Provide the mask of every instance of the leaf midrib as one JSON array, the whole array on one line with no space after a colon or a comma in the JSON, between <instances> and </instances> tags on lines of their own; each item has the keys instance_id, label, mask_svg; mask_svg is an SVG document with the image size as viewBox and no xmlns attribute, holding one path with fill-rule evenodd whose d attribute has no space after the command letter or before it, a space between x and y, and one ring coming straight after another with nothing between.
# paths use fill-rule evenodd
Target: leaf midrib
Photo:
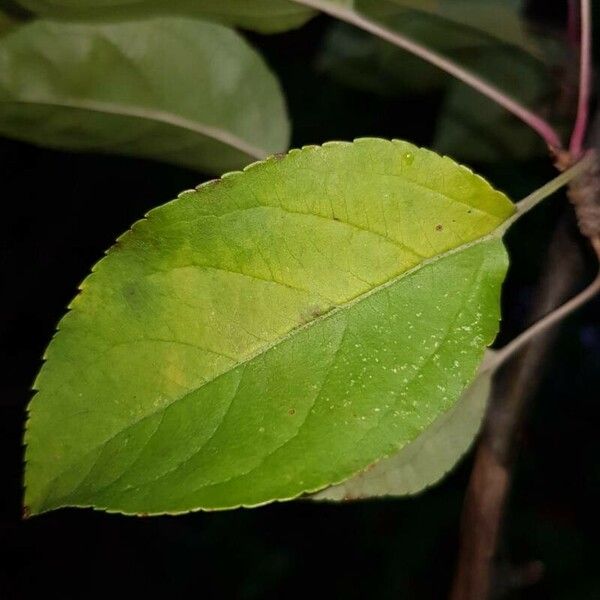
<instances>
[{"instance_id":1,"label":"leaf midrib","mask_svg":"<svg viewBox=\"0 0 600 600\"><path fill-rule=\"evenodd\" d=\"M29 105L36 105L60 108L68 108L116 116L123 116L167 125L207 137L231 147L245 154L254 159L263 159L271 153L269 151L256 147L245 140L223 129L182 117L170 112L133 105L93 101L84 99L66 100L61 101L30 98L16 100L1 100L0 104Z\"/></svg>"}]
</instances>

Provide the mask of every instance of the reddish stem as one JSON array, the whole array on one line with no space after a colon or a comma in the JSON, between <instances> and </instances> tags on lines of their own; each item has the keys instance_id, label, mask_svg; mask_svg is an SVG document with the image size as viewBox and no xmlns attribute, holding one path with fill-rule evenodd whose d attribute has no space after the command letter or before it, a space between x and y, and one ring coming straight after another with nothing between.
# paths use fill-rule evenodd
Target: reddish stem
<instances>
[{"instance_id":1,"label":"reddish stem","mask_svg":"<svg viewBox=\"0 0 600 600\"><path fill-rule=\"evenodd\" d=\"M589 107L591 91L592 77L592 59L591 55L592 45L592 31L591 0L581 0L580 23L581 23L580 52L579 95L576 121L570 141L570 152L572 159L576 159L582 154L585 135L587 130L589 115Z\"/></svg>"}]
</instances>

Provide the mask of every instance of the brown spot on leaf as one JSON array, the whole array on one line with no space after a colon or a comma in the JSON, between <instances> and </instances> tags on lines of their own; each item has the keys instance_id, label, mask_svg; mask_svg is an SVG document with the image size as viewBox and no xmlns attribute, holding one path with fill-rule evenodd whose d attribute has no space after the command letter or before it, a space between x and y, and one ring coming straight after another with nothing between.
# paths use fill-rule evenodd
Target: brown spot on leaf
<instances>
[{"instance_id":1,"label":"brown spot on leaf","mask_svg":"<svg viewBox=\"0 0 600 600\"><path fill-rule=\"evenodd\" d=\"M296 411L294 408L290 408L288 411L288 414L291 416L295 415Z\"/></svg>"},{"instance_id":2,"label":"brown spot on leaf","mask_svg":"<svg viewBox=\"0 0 600 600\"><path fill-rule=\"evenodd\" d=\"M437 232L438 231L442 231L443 227L443 225L441 224L437 224L435 228Z\"/></svg>"},{"instance_id":3,"label":"brown spot on leaf","mask_svg":"<svg viewBox=\"0 0 600 600\"><path fill-rule=\"evenodd\" d=\"M311 305L302 311L300 315L300 320L301 324L305 324L317 318L325 313L328 309L317 305Z\"/></svg>"}]
</instances>

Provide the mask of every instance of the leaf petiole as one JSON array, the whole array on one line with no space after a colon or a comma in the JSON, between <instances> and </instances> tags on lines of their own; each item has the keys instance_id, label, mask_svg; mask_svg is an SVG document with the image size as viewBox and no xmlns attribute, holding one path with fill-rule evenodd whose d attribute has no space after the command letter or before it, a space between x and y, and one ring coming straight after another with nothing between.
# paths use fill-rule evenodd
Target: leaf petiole
<instances>
[{"instance_id":1,"label":"leaf petiole","mask_svg":"<svg viewBox=\"0 0 600 600\"><path fill-rule=\"evenodd\" d=\"M592 153L588 153L572 166L527 196L517 203L517 210L514 215L505 221L501 228L501 233L503 233L515 222L545 199L564 186L584 173L592 165L594 158Z\"/></svg>"},{"instance_id":2,"label":"leaf petiole","mask_svg":"<svg viewBox=\"0 0 600 600\"><path fill-rule=\"evenodd\" d=\"M528 328L501 349L496 351L488 350L480 371L493 373L510 358L519 351L532 339L576 310L600 292L600 271L591 284L578 294ZM555 178L533 192L518 203L516 213L502 225L498 233L503 234L513 223L543 200L568 183L583 174L592 164L594 160L593 152L587 152L581 160ZM591 242L600 260L600 241L592 238Z\"/></svg>"}]
</instances>

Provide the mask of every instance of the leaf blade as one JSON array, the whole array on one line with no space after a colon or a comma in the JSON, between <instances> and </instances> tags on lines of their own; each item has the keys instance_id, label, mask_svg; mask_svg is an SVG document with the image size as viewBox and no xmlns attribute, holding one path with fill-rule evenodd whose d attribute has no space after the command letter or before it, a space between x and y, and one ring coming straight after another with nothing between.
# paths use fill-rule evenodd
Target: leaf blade
<instances>
[{"instance_id":1,"label":"leaf blade","mask_svg":"<svg viewBox=\"0 0 600 600\"><path fill-rule=\"evenodd\" d=\"M289 131L284 101L278 84L260 58L236 33L218 25L172 18L125 23L88 25L38 21L25 25L0 41L0 59L5 67L0 78L0 131L6 135L48 146L78 150L108 152L152 158L206 171L221 171L239 167L254 159L286 149ZM194 81L198 87L205 86L201 93L194 89ZM243 118L239 105L244 104Z\"/></svg>"},{"instance_id":2,"label":"leaf blade","mask_svg":"<svg viewBox=\"0 0 600 600\"><path fill-rule=\"evenodd\" d=\"M452 470L468 450L475 438L482 423L491 387L492 374L488 371L479 374L452 408L438 417L421 435L401 449L398 453L373 464L369 469L338 485L325 489L311 497L310 499L331 501L352 500L388 496L403 496L417 494L439 482L448 472Z\"/></svg>"},{"instance_id":3,"label":"leaf blade","mask_svg":"<svg viewBox=\"0 0 600 600\"><path fill-rule=\"evenodd\" d=\"M126 512L174 512L251 505L288 498L343 480L410 440L457 397L474 374L482 354L497 329L499 288L507 265L502 243L490 234L514 211L511 203L481 179L451 161L405 143L368 139L353 143L310 147L270 160L206 186L154 211L122 238L84 284L47 353L47 360L37 380L28 434L27 502L34 512L66 504L93 505ZM410 401L402 393L402 365L416 365L415 356L427 362L427 373L405 384L416 388ZM48 436L49 425L61 414L61 435ZM466 356L455 356L460 339L474 345ZM414 305L429 306L427 323ZM453 181L452 199L439 190ZM416 221L405 223L409 208ZM387 358L382 348L394 348Z\"/></svg>"}]
</instances>

